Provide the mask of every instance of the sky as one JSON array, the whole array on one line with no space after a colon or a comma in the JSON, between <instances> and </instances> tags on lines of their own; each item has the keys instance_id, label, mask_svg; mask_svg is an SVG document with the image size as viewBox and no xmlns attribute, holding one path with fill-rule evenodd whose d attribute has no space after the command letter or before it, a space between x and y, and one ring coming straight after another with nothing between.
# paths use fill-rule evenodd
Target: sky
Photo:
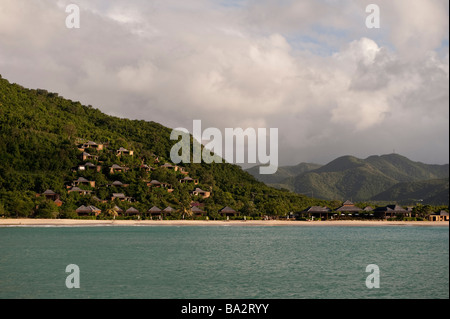
<instances>
[{"instance_id":1,"label":"sky","mask_svg":"<svg viewBox=\"0 0 450 319\"><path fill-rule=\"evenodd\" d=\"M108 114L126 118L154 121L171 128L185 127L192 132L193 120L202 120L202 128L215 127L224 132L225 128L278 128L279 165L292 165L305 162L324 164L340 156L351 155L361 158L395 152L416 161L432 164L449 163L449 2L445 0L219 0L165 1L133 0L0 0L0 73L2 77L29 88L41 88L94 107ZM80 7L80 29L66 27L66 6L73 3ZM367 28L366 19L371 13L365 12L368 4L377 4L380 10L380 28Z\"/></svg>"}]
</instances>

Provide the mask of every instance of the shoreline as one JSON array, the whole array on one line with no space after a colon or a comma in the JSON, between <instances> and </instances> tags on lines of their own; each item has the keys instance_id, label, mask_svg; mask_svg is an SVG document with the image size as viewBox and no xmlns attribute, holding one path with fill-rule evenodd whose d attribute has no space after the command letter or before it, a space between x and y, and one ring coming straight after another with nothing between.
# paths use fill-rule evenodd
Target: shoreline
<instances>
[{"instance_id":1,"label":"shoreline","mask_svg":"<svg viewBox=\"0 0 450 319\"><path fill-rule=\"evenodd\" d=\"M70 226L75 227L104 226L297 226L304 226L308 227L315 226L445 226L449 227L449 222L427 221L375 221L353 220L316 221L258 220L235 220L231 221L217 220L93 220L71 219L20 219L11 218L7 219L0 219L0 227L25 227L29 226L38 227L46 227L55 226L66 227Z\"/></svg>"}]
</instances>

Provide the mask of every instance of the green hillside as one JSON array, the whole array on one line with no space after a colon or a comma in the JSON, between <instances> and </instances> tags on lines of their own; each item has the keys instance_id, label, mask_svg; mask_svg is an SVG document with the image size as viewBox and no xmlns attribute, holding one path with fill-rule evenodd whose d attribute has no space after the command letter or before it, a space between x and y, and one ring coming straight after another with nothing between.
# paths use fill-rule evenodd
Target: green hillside
<instances>
[{"instance_id":1,"label":"green hillside","mask_svg":"<svg viewBox=\"0 0 450 319\"><path fill-rule=\"evenodd\" d=\"M413 205L419 203L426 205L438 205L449 202L449 179L438 179L436 180L432 180L412 182L404 182L396 184L387 190L373 197L372 200L379 201L393 200L404 205Z\"/></svg>"},{"instance_id":2,"label":"green hillside","mask_svg":"<svg viewBox=\"0 0 450 319\"><path fill-rule=\"evenodd\" d=\"M294 166L287 166L279 167L275 174L259 174L259 165L245 170L252 175L258 180L274 187L280 188L284 187L288 189L293 190L292 184L290 179L295 177L303 173L311 171L317 169L322 166L318 164L308 163L301 163Z\"/></svg>"},{"instance_id":3,"label":"green hillside","mask_svg":"<svg viewBox=\"0 0 450 319\"><path fill-rule=\"evenodd\" d=\"M123 119L107 115L96 109L43 90L26 89L16 84L11 84L0 76L0 216L52 217L56 215L62 217L73 217L75 209L81 205L94 205L105 212L116 205L125 210L132 206L145 213L152 206L163 208L170 206L178 211L190 213L191 205L197 203L211 218L219 218L218 211L227 205L244 215L256 218L263 215L284 215L291 211L299 211L311 205L330 205L325 201L317 200L269 187L259 181L236 165L226 164L181 164L190 177L198 181L197 185L178 182L187 175L179 171L165 169L163 165L170 162L170 150L175 141L170 140L171 129L154 122ZM96 183L95 187L79 186L89 195L80 195L69 191L72 183L80 177ZM89 148L84 151L94 156L88 160L81 159L82 153L77 146L89 140L106 146L103 150ZM35 194L42 194L48 188L59 194L63 204L58 207ZM212 192L209 198L192 195L196 187ZM121 147L134 151L134 156L117 156L116 151ZM122 193L133 201L110 200L114 193ZM75 169L88 161L100 171ZM130 168L125 172L112 173L110 169L114 164ZM151 188L148 183L156 179L167 187ZM118 187L111 184L116 180L127 187ZM153 169L148 171L142 169L143 165Z\"/></svg>"},{"instance_id":4,"label":"green hillside","mask_svg":"<svg viewBox=\"0 0 450 319\"><path fill-rule=\"evenodd\" d=\"M449 177L449 165L431 165L412 161L405 157L397 154L389 154L380 156L371 156L366 159L360 159L353 156L346 156L340 157L325 165L309 170L289 171L290 176L286 176L284 166L279 169L281 173L275 179L267 178L266 184L276 187L282 187L296 192L300 194L305 194L328 200L340 200L351 199L355 201L366 201L373 200L394 201L412 198L408 191L414 189L414 194L424 194L414 198L428 198L432 195L434 199L429 203L438 204L448 204L448 196L443 196L448 190L444 183L434 183L430 181ZM258 179L264 181L261 176L256 175L251 168L249 171ZM431 194L428 189L431 184L434 188ZM404 195L396 193L404 190Z\"/></svg>"}]
</instances>

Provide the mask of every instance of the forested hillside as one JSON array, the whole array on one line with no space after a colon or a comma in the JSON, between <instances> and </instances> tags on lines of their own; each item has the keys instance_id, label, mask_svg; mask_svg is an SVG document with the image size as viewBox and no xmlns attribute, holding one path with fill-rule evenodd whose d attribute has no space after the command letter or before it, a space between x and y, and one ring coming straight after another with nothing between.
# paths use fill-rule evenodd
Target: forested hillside
<instances>
[{"instance_id":1,"label":"forested hillside","mask_svg":"<svg viewBox=\"0 0 450 319\"><path fill-rule=\"evenodd\" d=\"M279 172L268 178L258 175L254 168L247 170L259 180L264 182L268 185L279 188L285 188L295 192L329 200L343 200L350 198L356 201L393 201L411 205L422 199L423 203L435 205L448 205L448 185L445 181L449 176L449 165L433 165L416 162L398 154L389 154L380 156L371 156L365 159L360 159L353 156L342 156L322 166L303 163L297 166L287 167L280 167Z\"/></svg>"},{"instance_id":2,"label":"forested hillside","mask_svg":"<svg viewBox=\"0 0 450 319\"><path fill-rule=\"evenodd\" d=\"M311 205L326 205L336 208L340 203L317 200L266 186L238 166L229 164L186 164L177 171L165 168L163 164L171 164L169 154L174 141L169 138L171 129L153 122L123 119L107 115L92 106L85 106L45 90L24 88L0 78L0 216L49 217L74 217L76 208L81 205L98 207L105 214L116 206L125 211L132 206L142 213L154 206L162 208L170 206L176 211L189 217L195 216L191 210L194 204L206 213L200 217L222 218L218 211L227 205L243 215L256 218L265 215L283 216L292 211L299 211ZM47 190L54 191L62 203L58 205L41 195ZM104 149L91 148L79 149L80 145L90 141L104 145ZM134 151L132 156L117 156L120 148ZM209 197L200 196L194 192L197 188L211 193ZM199 183L194 184L181 182L187 175ZM113 199L116 193L124 194L128 200ZM114 165L128 168L122 172L111 169ZM157 188L151 181L158 181L162 184ZM93 183L85 185L79 177ZM75 184L82 191L72 191ZM80 168L91 165L97 169ZM83 152L91 156L83 159Z\"/></svg>"}]
</instances>

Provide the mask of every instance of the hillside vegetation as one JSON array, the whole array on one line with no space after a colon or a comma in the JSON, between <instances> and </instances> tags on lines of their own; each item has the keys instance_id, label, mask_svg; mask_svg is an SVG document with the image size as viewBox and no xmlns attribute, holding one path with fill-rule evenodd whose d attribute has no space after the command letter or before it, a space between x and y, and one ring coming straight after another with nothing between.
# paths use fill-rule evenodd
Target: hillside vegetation
<instances>
[{"instance_id":1,"label":"hillside vegetation","mask_svg":"<svg viewBox=\"0 0 450 319\"><path fill-rule=\"evenodd\" d=\"M154 122L124 119L107 115L91 106L84 106L80 102L68 100L54 93L39 89L27 89L19 85L10 83L0 77L0 216L49 217L73 217L75 209L81 205L94 205L106 212L116 205L125 210L132 206L143 212L154 206L162 209L169 206L180 212L189 214L192 204L199 205L211 218L220 218L218 211L227 205L243 215L256 218L266 215L283 216L292 211L299 211L311 205L338 206L338 204L268 187L238 166L229 164L182 164L185 171L200 183L196 185L178 182L187 175L160 167L166 163L170 163L170 150L175 141L170 140L171 129ZM95 187L79 186L89 192L88 196L69 192L70 184L80 177L95 182ZM88 141L105 144L105 150L88 149L84 150L96 158L82 161L82 153L77 146ZM59 194L62 204L59 208L39 195L49 189ZM92 170L80 171L75 168L87 162L100 167L100 171ZM155 180L170 186L171 192L164 188L150 188L148 182ZM210 197L204 198L191 194L196 187L212 193ZM121 147L134 151L134 156L117 156L116 151ZM111 173L110 168L113 164L129 167L127 172ZM114 193L123 193L133 201L110 200ZM115 180L127 185L120 188L111 185ZM142 169L143 164L153 169L148 171Z\"/></svg>"},{"instance_id":2,"label":"hillside vegetation","mask_svg":"<svg viewBox=\"0 0 450 319\"><path fill-rule=\"evenodd\" d=\"M301 194L306 194L328 200L344 200L349 198L355 201L393 201L406 204L414 204L418 202L435 205L449 205L448 188L449 165L431 165L412 161L405 157L397 154L389 154L380 156L371 156L365 159L360 159L353 156L346 156L340 157L325 165L315 168L307 165L303 163L298 171L289 171L289 177L285 172L285 168L281 167L280 172L270 177L263 177L255 173L254 168L247 170L258 179L269 185L280 188L285 188Z\"/></svg>"}]
</instances>

